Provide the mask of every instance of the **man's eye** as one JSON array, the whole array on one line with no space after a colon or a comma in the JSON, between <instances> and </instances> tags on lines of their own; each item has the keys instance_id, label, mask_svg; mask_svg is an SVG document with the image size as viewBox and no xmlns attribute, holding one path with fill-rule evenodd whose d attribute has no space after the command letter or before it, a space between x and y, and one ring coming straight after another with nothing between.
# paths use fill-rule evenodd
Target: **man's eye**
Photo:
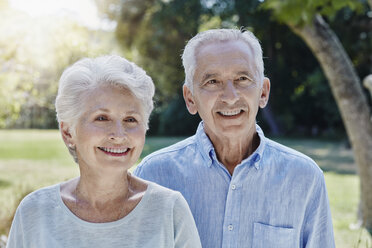
<instances>
[{"instance_id":1,"label":"man's eye","mask_svg":"<svg viewBox=\"0 0 372 248\"><path fill-rule=\"evenodd\" d=\"M109 120L104 116L99 116L95 119L98 121L104 121Z\"/></svg>"},{"instance_id":2,"label":"man's eye","mask_svg":"<svg viewBox=\"0 0 372 248\"><path fill-rule=\"evenodd\" d=\"M240 76L238 79L238 81L252 81L250 82L254 81L249 77L247 76Z\"/></svg>"},{"instance_id":3,"label":"man's eye","mask_svg":"<svg viewBox=\"0 0 372 248\"><path fill-rule=\"evenodd\" d=\"M207 80L207 84L216 84L217 82L217 80L213 79L208 81Z\"/></svg>"},{"instance_id":4,"label":"man's eye","mask_svg":"<svg viewBox=\"0 0 372 248\"><path fill-rule=\"evenodd\" d=\"M250 77L246 76L242 76L238 77L236 80L235 78L235 82L242 86L251 86L254 82Z\"/></svg>"}]
</instances>

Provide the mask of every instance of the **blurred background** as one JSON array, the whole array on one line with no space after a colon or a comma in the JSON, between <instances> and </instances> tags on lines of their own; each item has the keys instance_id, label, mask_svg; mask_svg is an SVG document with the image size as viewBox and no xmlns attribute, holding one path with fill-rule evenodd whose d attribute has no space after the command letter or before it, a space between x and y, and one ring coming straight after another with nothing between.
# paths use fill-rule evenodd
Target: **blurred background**
<instances>
[{"instance_id":1,"label":"blurred background","mask_svg":"<svg viewBox=\"0 0 372 248\"><path fill-rule=\"evenodd\" d=\"M363 79L372 72L372 1L360 0L181 0L0 0L0 236L0 246L6 242L6 237L15 208L24 195L40 187L67 179L77 175L77 169L60 139L55 114L54 103L60 75L65 68L81 58L110 54L121 55L143 67L153 79L156 86L155 108L151 116L147 142L142 157L151 152L193 134L200 119L187 113L182 96L182 87L184 75L180 56L187 41L198 32L213 28L238 28L242 26L254 33L261 42L264 56L265 73L272 83L269 105L259 112L258 122L267 136L301 151L313 158L324 171L331 204L337 247L372 247L371 237L367 230L372 227L372 208L361 211L359 201L370 207L363 199L372 198L372 189L366 190L360 187L362 181L372 180L368 175L361 180L357 172L372 167L372 160L355 160L356 139L350 139L353 132L346 128L347 112L342 113L342 100L332 93L333 85L325 72L333 65L320 62L310 38L307 28L317 29L319 22L313 21L319 17L331 34L331 38L339 41L340 49L347 55L341 63L345 63L355 74L352 80L343 83L360 89L357 95L351 91L350 104L356 103L356 99L363 99L363 104L358 103L362 112L371 113L371 94L362 84ZM348 71L339 71L339 82L351 75ZM367 130L363 136L372 139L372 133Z\"/></svg>"}]
</instances>

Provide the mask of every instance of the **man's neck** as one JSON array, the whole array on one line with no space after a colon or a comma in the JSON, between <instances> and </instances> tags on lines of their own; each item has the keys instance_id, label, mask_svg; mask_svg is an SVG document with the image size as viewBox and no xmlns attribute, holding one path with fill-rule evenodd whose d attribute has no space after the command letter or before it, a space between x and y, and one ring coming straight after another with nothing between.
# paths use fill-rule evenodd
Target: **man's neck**
<instances>
[{"instance_id":1,"label":"man's neck","mask_svg":"<svg viewBox=\"0 0 372 248\"><path fill-rule=\"evenodd\" d=\"M248 136L243 137L237 139L236 137L232 138L226 137L217 137L212 135L210 136L208 135L215 149L218 160L225 166L231 175L232 175L235 168L238 165L245 159L249 157L257 148L260 142L260 139L256 131L254 129L254 133Z\"/></svg>"}]
</instances>

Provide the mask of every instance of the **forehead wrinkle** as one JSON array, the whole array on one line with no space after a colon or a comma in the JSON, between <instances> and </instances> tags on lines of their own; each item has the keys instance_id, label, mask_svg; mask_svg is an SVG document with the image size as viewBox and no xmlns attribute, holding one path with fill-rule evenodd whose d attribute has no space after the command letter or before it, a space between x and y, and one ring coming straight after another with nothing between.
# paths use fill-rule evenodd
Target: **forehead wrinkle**
<instances>
[{"instance_id":1,"label":"forehead wrinkle","mask_svg":"<svg viewBox=\"0 0 372 248\"><path fill-rule=\"evenodd\" d=\"M249 76L250 72L246 70L240 70L235 72L237 74L248 74Z\"/></svg>"},{"instance_id":2,"label":"forehead wrinkle","mask_svg":"<svg viewBox=\"0 0 372 248\"><path fill-rule=\"evenodd\" d=\"M110 112L110 110L106 108L99 107L95 109L94 108L93 112L98 112L99 111L106 112Z\"/></svg>"}]
</instances>

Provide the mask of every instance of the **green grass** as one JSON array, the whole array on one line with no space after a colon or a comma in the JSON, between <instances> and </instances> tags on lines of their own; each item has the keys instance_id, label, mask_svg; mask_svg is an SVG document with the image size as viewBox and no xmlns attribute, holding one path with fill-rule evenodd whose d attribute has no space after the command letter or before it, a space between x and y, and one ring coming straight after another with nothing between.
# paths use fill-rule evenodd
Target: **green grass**
<instances>
[{"instance_id":1,"label":"green grass","mask_svg":"<svg viewBox=\"0 0 372 248\"><path fill-rule=\"evenodd\" d=\"M63 143L58 131L54 130L0 130L0 233L6 233L12 215L20 199L27 193L44 186L49 185L77 176L79 172L77 166L73 161ZM361 248L372 247L372 241L369 235L364 229L350 230L349 225L355 222L359 196L359 179L355 173L355 166L351 151L345 148L343 143L301 139L280 139L279 142L298 150L312 157L321 167L325 172L325 176L331 208L336 242L336 248ZM149 137L146 141L142 157L158 149L183 139L182 138L166 137Z\"/></svg>"}]
</instances>

